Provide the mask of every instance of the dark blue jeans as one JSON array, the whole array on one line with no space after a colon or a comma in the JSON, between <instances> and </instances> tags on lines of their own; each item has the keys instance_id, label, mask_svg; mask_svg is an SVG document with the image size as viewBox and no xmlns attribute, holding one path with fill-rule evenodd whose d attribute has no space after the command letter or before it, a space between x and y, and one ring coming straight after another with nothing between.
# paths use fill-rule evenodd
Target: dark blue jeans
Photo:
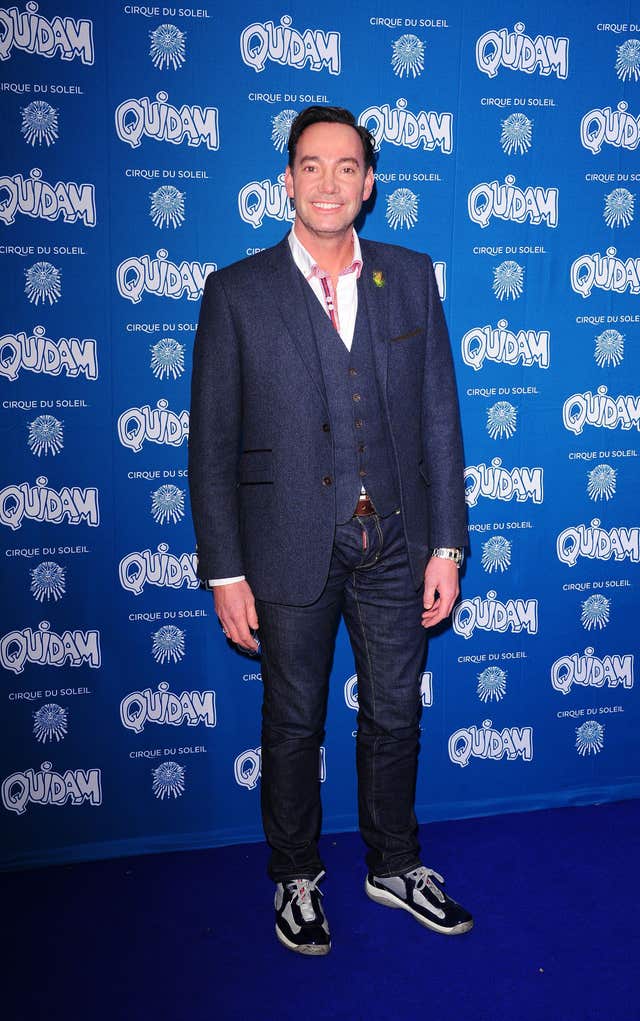
<instances>
[{"instance_id":1,"label":"dark blue jeans","mask_svg":"<svg viewBox=\"0 0 640 1021\"><path fill-rule=\"evenodd\" d=\"M319 752L324 737L329 678L340 615L344 617L356 663L359 707L356 751L360 832L368 848L367 863L373 873L382 876L408 871L420 863L414 807L421 705L420 676L426 654L426 634L421 625L422 590L415 591L410 572L400 512L382 519L376 516L357 518L337 527L328 581L318 601L303 607L257 601L262 653L263 700L261 797L264 830L271 852L269 875L277 882L296 877L312 878L324 868L317 849L321 823Z\"/></svg>"}]
</instances>

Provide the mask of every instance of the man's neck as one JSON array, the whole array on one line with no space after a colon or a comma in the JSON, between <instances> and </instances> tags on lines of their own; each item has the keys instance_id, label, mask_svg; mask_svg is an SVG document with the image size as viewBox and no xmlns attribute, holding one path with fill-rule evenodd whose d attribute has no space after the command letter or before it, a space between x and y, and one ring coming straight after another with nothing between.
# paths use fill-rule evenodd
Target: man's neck
<instances>
[{"instance_id":1,"label":"man's neck","mask_svg":"<svg viewBox=\"0 0 640 1021\"><path fill-rule=\"evenodd\" d=\"M352 227L345 233L338 236L324 237L312 234L297 222L294 225L295 234L298 240L309 253L320 268L331 276L335 283L341 271L350 265L353 260L354 243Z\"/></svg>"}]
</instances>

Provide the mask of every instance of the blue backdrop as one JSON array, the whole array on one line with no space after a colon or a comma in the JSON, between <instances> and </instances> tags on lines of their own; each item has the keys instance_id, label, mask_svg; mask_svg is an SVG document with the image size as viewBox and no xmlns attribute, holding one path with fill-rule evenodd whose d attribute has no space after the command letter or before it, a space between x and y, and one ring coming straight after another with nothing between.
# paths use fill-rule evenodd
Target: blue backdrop
<instances>
[{"instance_id":1,"label":"blue backdrop","mask_svg":"<svg viewBox=\"0 0 640 1021\"><path fill-rule=\"evenodd\" d=\"M197 589L185 467L191 349L206 274L280 240L293 220L282 179L292 116L310 102L346 105L373 131L380 149L376 193L362 235L427 251L434 260L452 339L462 406L471 545L453 625L433 639L422 684L423 738L417 804L420 821L638 796L638 706L634 674L640 541L638 461L640 329L640 24L631 2L560 2L545 10L531 0L470 2L325 3L317 13L297 0L285 6L254 0L222 8L50 0L0 9L0 108L3 148L0 182L0 256L4 296L0 323L2 622L0 627L2 860L4 867L259 839L261 664L226 647L209 596ZM340 632L321 767L327 832L356 826L354 741L357 682L345 634Z\"/></svg>"}]
</instances>

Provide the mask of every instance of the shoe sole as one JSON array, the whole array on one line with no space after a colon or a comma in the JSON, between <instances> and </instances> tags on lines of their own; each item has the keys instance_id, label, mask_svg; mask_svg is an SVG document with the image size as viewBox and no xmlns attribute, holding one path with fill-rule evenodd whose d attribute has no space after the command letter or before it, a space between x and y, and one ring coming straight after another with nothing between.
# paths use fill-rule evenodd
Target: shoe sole
<instances>
[{"instance_id":1,"label":"shoe sole","mask_svg":"<svg viewBox=\"0 0 640 1021\"><path fill-rule=\"evenodd\" d=\"M305 944L299 945L288 940L276 925L275 930L276 935L281 944L291 951L307 956L323 956L328 954L331 948L331 944L324 945L312 944Z\"/></svg>"},{"instance_id":2,"label":"shoe sole","mask_svg":"<svg viewBox=\"0 0 640 1021\"><path fill-rule=\"evenodd\" d=\"M390 891L383 890L372 886L367 878L365 882L365 891L368 897L376 903L396 909L402 909L408 912L422 925L440 934L449 935L459 935L470 931L473 927L473 920L460 923L452 927L443 927L436 922L425 918L417 912L409 905L398 898Z\"/></svg>"}]
</instances>

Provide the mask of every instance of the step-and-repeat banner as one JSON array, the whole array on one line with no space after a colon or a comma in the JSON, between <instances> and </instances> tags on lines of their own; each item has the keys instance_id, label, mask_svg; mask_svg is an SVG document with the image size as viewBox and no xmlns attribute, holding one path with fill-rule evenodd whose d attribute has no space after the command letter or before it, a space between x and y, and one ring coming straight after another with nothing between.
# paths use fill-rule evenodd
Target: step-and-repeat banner
<instances>
[{"instance_id":1,"label":"step-and-repeat banner","mask_svg":"<svg viewBox=\"0 0 640 1021\"><path fill-rule=\"evenodd\" d=\"M210 595L198 589L185 466L192 342L206 275L279 241L294 219L283 184L288 129L295 114L310 103L347 105L374 134L379 151L375 201L362 226L362 235L431 253L450 328L462 407L471 544L453 624L433 639L421 682L423 739L417 802L420 821L637 796L639 708L635 674L640 526L640 231L640 22L633 2L458 2L330 0L318 7L265 0L188 7L81 0L40 0L0 8L0 263L3 285L0 330L0 520L3 612L0 628L2 862L13 866L259 839L261 663L229 649L217 624ZM339 634L322 762L326 831L356 828L354 736L358 686L346 635Z\"/></svg>"}]
</instances>

